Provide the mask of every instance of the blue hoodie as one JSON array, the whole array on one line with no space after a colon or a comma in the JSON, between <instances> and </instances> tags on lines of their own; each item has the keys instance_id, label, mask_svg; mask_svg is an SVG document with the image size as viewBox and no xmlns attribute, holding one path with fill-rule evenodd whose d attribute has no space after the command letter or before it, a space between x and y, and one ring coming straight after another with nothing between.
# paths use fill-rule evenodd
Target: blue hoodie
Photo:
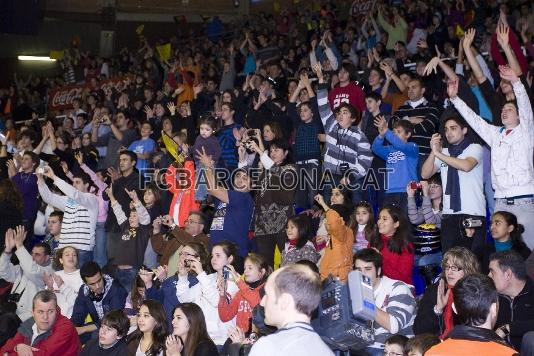
<instances>
[{"instance_id":1,"label":"blue hoodie","mask_svg":"<svg viewBox=\"0 0 534 356\"><path fill-rule=\"evenodd\" d=\"M419 148L414 142L404 142L390 130L386 131L385 138L391 145L383 145L384 139L380 135L376 137L372 145L372 151L377 155L386 161L386 169L391 170L388 174L388 178L386 188L386 193L397 193L406 192L406 187L409 182L414 181L418 181L417 168L419 157Z\"/></svg>"}]
</instances>

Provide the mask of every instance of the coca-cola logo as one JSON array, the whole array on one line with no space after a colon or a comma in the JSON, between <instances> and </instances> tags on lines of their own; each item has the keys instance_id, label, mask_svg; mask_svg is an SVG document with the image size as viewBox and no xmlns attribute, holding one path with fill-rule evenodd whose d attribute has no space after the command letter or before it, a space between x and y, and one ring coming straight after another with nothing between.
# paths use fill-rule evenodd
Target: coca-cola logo
<instances>
[{"instance_id":1,"label":"coca-cola logo","mask_svg":"<svg viewBox=\"0 0 534 356\"><path fill-rule=\"evenodd\" d=\"M79 87L80 88L72 88L64 90L62 89L58 90L53 96L51 105L55 107L58 106L72 105L72 101L76 98L80 98L81 97L81 93L83 88Z\"/></svg>"},{"instance_id":2,"label":"coca-cola logo","mask_svg":"<svg viewBox=\"0 0 534 356\"><path fill-rule=\"evenodd\" d=\"M83 91L89 86L83 85L78 85L74 86L67 86L59 88L50 92L51 99L49 102L49 106L53 109L68 109L72 107L72 101L76 98L80 98ZM115 78L100 82L97 88L103 90L107 94L112 89L121 92L133 80L133 76L123 76L125 77Z\"/></svg>"}]
</instances>

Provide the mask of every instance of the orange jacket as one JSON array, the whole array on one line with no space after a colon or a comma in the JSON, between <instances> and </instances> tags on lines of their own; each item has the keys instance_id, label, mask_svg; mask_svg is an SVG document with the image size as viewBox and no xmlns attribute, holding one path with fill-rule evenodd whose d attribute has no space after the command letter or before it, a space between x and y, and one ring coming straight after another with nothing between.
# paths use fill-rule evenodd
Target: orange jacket
<instances>
[{"instance_id":1,"label":"orange jacket","mask_svg":"<svg viewBox=\"0 0 534 356\"><path fill-rule=\"evenodd\" d=\"M218 309L219 317L223 322L227 322L236 317L236 325L246 333L250 328L250 320L252 317L252 309L259 304L261 300L260 294L260 290L264 285L264 283L252 289L246 284L244 280L240 279L237 283L239 290L228 304L227 298L221 297L219 300Z\"/></svg>"},{"instance_id":2,"label":"orange jacket","mask_svg":"<svg viewBox=\"0 0 534 356\"><path fill-rule=\"evenodd\" d=\"M175 218L175 223L180 227L184 227L186 221L191 211L195 211L199 209L199 205L195 200L195 170L193 161L185 161L183 169L187 172L187 176L181 176L187 181L187 185L183 187L180 187L176 176L177 172L177 168L172 165L169 166L165 177L169 191L174 195L170 206L169 215L174 218L179 217L177 222ZM175 211L175 209L179 209L179 211Z\"/></svg>"},{"instance_id":3,"label":"orange jacket","mask_svg":"<svg viewBox=\"0 0 534 356\"><path fill-rule=\"evenodd\" d=\"M457 339L451 339L449 338L439 344L434 346L425 353L425 356L441 356L480 355L503 356L519 355L515 350L502 344L492 341L477 341Z\"/></svg>"},{"instance_id":4,"label":"orange jacket","mask_svg":"<svg viewBox=\"0 0 534 356\"><path fill-rule=\"evenodd\" d=\"M352 248L354 241L354 233L349 227L345 225L344 220L335 210L331 209L326 212L326 228L329 234L330 241L324 249L325 252L320 264L320 273L321 279L326 279L330 273L344 282L347 280L348 273L352 270Z\"/></svg>"}]
</instances>

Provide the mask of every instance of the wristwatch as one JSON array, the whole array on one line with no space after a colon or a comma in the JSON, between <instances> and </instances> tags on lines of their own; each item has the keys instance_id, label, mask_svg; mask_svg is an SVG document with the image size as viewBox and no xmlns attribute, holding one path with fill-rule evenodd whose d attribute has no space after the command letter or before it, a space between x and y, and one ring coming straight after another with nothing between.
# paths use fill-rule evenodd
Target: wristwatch
<instances>
[{"instance_id":1,"label":"wristwatch","mask_svg":"<svg viewBox=\"0 0 534 356\"><path fill-rule=\"evenodd\" d=\"M434 313L438 316L442 315L443 312L442 311L438 311L440 310L436 307L438 306L436 304L433 309Z\"/></svg>"}]
</instances>

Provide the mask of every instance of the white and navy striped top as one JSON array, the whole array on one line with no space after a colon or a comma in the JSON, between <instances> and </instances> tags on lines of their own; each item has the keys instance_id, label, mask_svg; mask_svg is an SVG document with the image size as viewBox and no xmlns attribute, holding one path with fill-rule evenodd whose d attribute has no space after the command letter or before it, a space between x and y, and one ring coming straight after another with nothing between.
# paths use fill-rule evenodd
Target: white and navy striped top
<instances>
[{"instance_id":1,"label":"white and navy striped top","mask_svg":"<svg viewBox=\"0 0 534 356\"><path fill-rule=\"evenodd\" d=\"M320 84L317 96L319 111L326 135L326 151L324 157L324 169L329 170L335 174L341 174L340 165L346 162L357 178L364 177L369 169L371 165L373 157L368 139L360 128L356 126L352 126L346 129L342 128L338 123L332 111L328 102L328 93L324 84Z\"/></svg>"},{"instance_id":2,"label":"white and navy striped top","mask_svg":"<svg viewBox=\"0 0 534 356\"><path fill-rule=\"evenodd\" d=\"M55 176L54 183L67 196L62 196L52 193L44 182L38 185L40 195L45 202L64 212L59 243L59 248L70 246L83 251L92 251L95 243L95 231L98 213L98 198L94 195L90 193L82 193L69 184Z\"/></svg>"}]
</instances>

